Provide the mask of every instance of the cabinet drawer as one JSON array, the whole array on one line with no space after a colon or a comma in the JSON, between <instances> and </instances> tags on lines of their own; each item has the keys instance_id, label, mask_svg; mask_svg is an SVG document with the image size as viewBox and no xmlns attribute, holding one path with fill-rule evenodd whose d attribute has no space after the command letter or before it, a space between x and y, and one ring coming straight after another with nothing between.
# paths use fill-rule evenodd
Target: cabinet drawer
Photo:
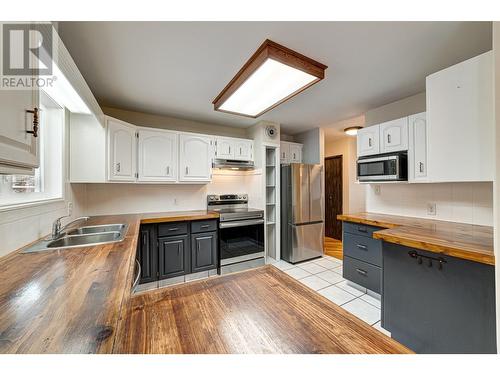
<instances>
[{"instance_id":1,"label":"cabinet drawer","mask_svg":"<svg viewBox=\"0 0 500 375\"><path fill-rule=\"evenodd\" d=\"M343 228L344 232L360 235L372 238L372 236L373 232L384 229L382 228L368 225L355 223L351 222L344 222L343 224Z\"/></svg>"},{"instance_id":2,"label":"cabinet drawer","mask_svg":"<svg viewBox=\"0 0 500 375\"><path fill-rule=\"evenodd\" d=\"M343 240L343 250L344 254L350 257L370 263L377 266L381 267L382 263L382 242L379 240L360 235L348 233L344 233Z\"/></svg>"},{"instance_id":3,"label":"cabinet drawer","mask_svg":"<svg viewBox=\"0 0 500 375\"><path fill-rule=\"evenodd\" d=\"M161 237L165 236L178 235L187 234L188 232L188 223L186 222L178 222L174 223L170 223L160 224L158 226L158 236Z\"/></svg>"},{"instance_id":4,"label":"cabinet drawer","mask_svg":"<svg viewBox=\"0 0 500 375\"><path fill-rule=\"evenodd\" d=\"M216 231L217 229L217 220L201 220L199 221L195 221L191 222L191 233L196 233L205 232Z\"/></svg>"},{"instance_id":5,"label":"cabinet drawer","mask_svg":"<svg viewBox=\"0 0 500 375\"><path fill-rule=\"evenodd\" d=\"M343 276L344 278L369 289L379 294L381 290L381 268L359 260L352 258L348 256L344 256L343 263Z\"/></svg>"}]
</instances>

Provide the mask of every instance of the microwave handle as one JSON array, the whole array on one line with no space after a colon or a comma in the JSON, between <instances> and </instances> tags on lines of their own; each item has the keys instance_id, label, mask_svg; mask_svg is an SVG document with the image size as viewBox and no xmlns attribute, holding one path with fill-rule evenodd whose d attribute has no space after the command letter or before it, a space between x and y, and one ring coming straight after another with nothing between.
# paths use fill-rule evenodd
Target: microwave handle
<instances>
[{"instance_id":1,"label":"microwave handle","mask_svg":"<svg viewBox=\"0 0 500 375\"><path fill-rule=\"evenodd\" d=\"M392 156L381 157L377 157L362 159L358 159L358 164L361 163L368 163L382 161L392 160L396 160L398 156L394 155Z\"/></svg>"}]
</instances>

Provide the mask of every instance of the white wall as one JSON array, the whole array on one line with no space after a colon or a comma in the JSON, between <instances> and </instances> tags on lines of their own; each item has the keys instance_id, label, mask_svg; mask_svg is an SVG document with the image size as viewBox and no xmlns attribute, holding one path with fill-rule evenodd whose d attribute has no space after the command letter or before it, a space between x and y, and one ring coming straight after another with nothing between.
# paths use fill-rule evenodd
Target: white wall
<instances>
[{"instance_id":1,"label":"white wall","mask_svg":"<svg viewBox=\"0 0 500 375\"><path fill-rule=\"evenodd\" d=\"M493 222L493 184L489 182L478 182L474 183L450 183L428 184L369 184L366 191L366 211L371 212L424 218L492 226ZM427 215L427 203L436 203L436 216ZM376 194L376 186L380 186L380 194Z\"/></svg>"},{"instance_id":2,"label":"white wall","mask_svg":"<svg viewBox=\"0 0 500 375\"><path fill-rule=\"evenodd\" d=\"M426 111L426 94L424 92L418 94L375 108L366 112L364 116L365 118L365 126L369 126L379 124L379 123L393 120L413 114L424 112Z\"/></svg>"},{"instance_id":3,"label":"white wall","mask_svg":"<svg viewBox=\"0 0 500 375\"><path fill-rule=\"evenodd\" d=\"M323 130L320 128L315 128L308 131L294 135L293 139L296 142L303 144L303 152L302 157L303 163L314 164L323 164L324 162L322 155L324 144L324 139Z\"/></svg>"},{"instance_id":4,"label":"white wall","mask_svg":"<svg viewBox=\"0 0 500 375\"><path fill-rule=\"evenodd\" d=\"M205 185L193 185L121 184L87 184L85 201L87 215L98 215L132 213L173 211L196 210L206 210L206 198L208 194L243 193L249 193L249 206L263 209L264 203L261 186L262 182L261 170L256 170L253 175L249 172L218 171L214 174L212 182Z\"/></svg>"},{"instance_id":5,"label":"white wall","mask_svg":"<svg viewBox=\"0 0 500 375\"><path fill-rule=\"evenodd\" d=\"M247 129L240 127L232 127L209 123L188 120L167 116L154 115L141 112L130 111L111 107L103 107L102 109L105 114L110 116L135 125L149 127L173 130L208 134L212 135L229 136L244 138L247 138Z\"/></svg>"},{"instance_id":6,"label":"white wall","mask_svg":"<svg viewBox=\"0 0 500 375\"><path fill-rule=\"evenodd\" d=\"M50 234L52 222L58 217L66 215L68 202L73 202L73 211L72 218L84 215L85 209L84 205L85 193L85 185L78 186L72 185L67 182L64 185L64 199L56 202L49 203L23 208L19 208L7 211L0 211L0 256L3 256L44 236ZM65 144L64 151L67 156L68 152L67 147L69 143L67 138L68 134L68 123L69 113L66 111L65 136ZM66 174L67 164L64 169L64 180L66 181L67 172Z\"/></svg>"}]
</instances>

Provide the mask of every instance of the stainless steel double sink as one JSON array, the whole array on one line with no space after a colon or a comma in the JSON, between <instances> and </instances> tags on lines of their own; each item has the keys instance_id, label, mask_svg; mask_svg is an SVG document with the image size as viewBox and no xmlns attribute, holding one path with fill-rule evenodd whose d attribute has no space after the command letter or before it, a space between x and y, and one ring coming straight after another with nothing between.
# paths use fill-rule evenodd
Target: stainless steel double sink
<instances>
[{"instance_id":1,"label":"stainless steel double sink","mask_svg":"<svg viewBox=\"0 0 500 375\"><path fill-rule=\"evenodd\" d=\"M42 239L25 248L22 252L27 253L51 250L73 248L99 245L123 241L129 225L124 224L108 224L103 225L85 226L73 229L65 233L60 237L55 239L49 238Z\"/></svg>"}]
</instances>

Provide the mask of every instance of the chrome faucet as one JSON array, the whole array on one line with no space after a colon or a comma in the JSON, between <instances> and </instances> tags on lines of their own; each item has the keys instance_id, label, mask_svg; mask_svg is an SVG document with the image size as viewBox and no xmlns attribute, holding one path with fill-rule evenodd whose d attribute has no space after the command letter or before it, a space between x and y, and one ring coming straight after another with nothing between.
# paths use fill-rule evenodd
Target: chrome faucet
<instances>
[{"instance_id":1,"label":"chrome faucet","mask_svg":"<svg viewBox=\"0 0 500 375\"><path fill-rule=\"evenodd\" d=\"M61 226L61 219L65 218L70 216L71 215L66 215L56 219L53 223L52 228L51 240L57 239L57 238L61 237L63 231L71 225L75 223L83 220L86 221L91 217L87 216L83 216L71 221L64 226Z\"/></svg>"}]
</instances>

